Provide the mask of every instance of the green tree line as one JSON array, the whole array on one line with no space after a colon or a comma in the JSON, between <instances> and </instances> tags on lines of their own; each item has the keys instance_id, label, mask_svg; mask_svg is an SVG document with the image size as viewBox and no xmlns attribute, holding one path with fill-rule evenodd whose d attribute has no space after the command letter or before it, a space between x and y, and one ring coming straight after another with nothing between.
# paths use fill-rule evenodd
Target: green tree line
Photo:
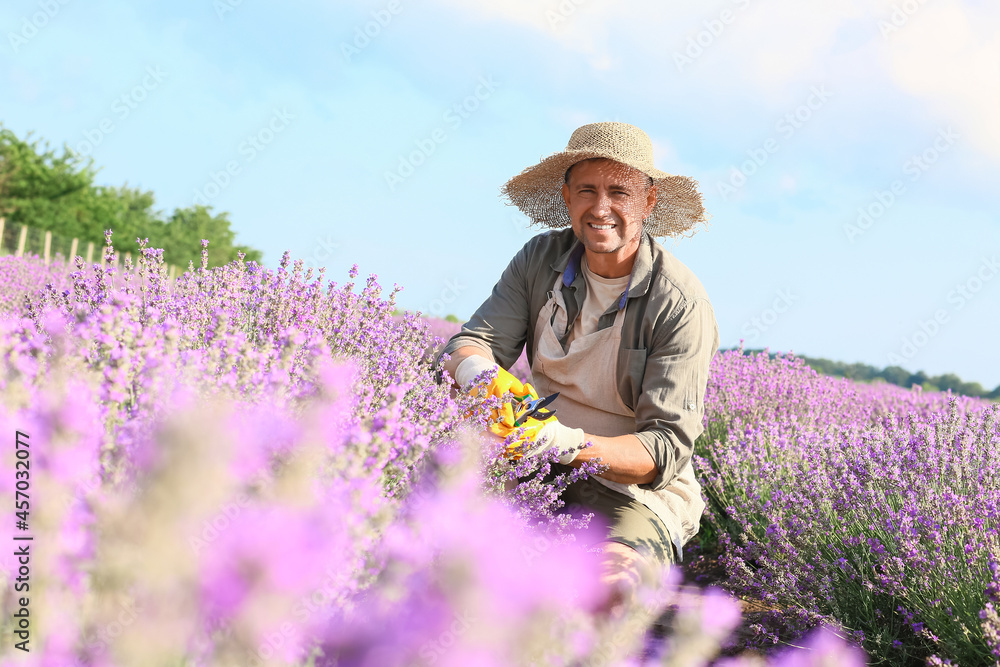
<instances>
[{"instance_id":1,"label":"green tree line","mask_svg":"<svg viewBox=\"0 0 1000 667\"><path fill-rule=\"evenodd\" d=\"M92 241L99 246L104 244L104 230L112 229L115 248L120 252L138 253L137 238L148 238L150 246L164 249L165 263L186 267L191 260L200 265L201 239L208 239L210 265L221 265L237 258L237 253L244 252L247 260L262 261L262 252L236 243L228 212L213 213L212 208L198 205L175 209L170 215L154 210L155 201L153 192L127 186L109 187L94 184L98 170L91 159L84 159L64 146L60 154L39 140L32 140L31 132L22 140L0 122L0 215L10 223L24 224L83 242Z\"/></svg>"},{"instance_id":2,"label":"green tree line","mask_svg":"<svg viewBox=\"0 0 1000 667\"><path fill-rule=\"evenodd\" d=\"M865 382L874 382L883 381L907 388L917 385L928 391L952 391L952 393L995 400L1000 400L1000 384L992 390L984 389L979 382L965 382L956 374L952 373L930 376L922 371L913 373L898 366L880 368L860 363L848 363L800 355L796 355L817 372L827 375L842 377ZM758 353L763 350L745 350L745 354ZM771 353L772 358L776 355Z\"/></svg>"}]
</instances>

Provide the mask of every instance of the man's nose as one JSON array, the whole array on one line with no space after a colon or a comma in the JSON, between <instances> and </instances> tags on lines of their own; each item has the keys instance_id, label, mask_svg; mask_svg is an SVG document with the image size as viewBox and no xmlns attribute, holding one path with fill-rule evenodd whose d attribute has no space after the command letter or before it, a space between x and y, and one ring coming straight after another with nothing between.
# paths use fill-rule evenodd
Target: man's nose
<instances>
[{"instance_id":1,"label":"man's nose","mask_svg":"<svg viewBox=\"0 0 1000 667\"><path fill-rule=\"evenodd\" d=\"M600 218L605 218L609 216L611 212L611 200L608 193L599 191L597 194L597 198L593 206L592 211L594 216Z\"/></svg>"}]
</instances>

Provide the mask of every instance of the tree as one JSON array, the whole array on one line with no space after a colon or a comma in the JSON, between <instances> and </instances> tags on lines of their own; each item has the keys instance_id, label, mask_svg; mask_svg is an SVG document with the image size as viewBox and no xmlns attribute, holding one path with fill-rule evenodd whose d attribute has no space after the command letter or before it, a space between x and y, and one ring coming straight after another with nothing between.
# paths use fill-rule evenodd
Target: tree
<instances>
[{"instance_id":1,"label":"tree","mask_svg":"<svg viewBox=\"0 0 1000 667\"><path fill-rule=\"evenodd\" d=\"M910 376L910 372L898 366L888 366L880 374L880 376L890 383L900 386L906 386Z\"/></svg>"},{"instance_id":2,"label":"tree","mask_svg":"<svg viewBox=\"0 0 1000 667\"><path fill-rule=\"evenodd\" d=\"M0 126L0 212L8 221L37 227L67 236L81 236L82 227L92 222L95 208L93 180L96 173L90 161L82 161L65 147L60 156L37 140L31 143L31 133L22 141L13 132ZM82 235L89 240L97 240L88 235Z\"/></svg>"},{"instance_id":3,"label":"tree","mask_svg":"<svg viewBox=\"0 0 1000 667\"><path fill-rule=\"evenodd\" d=\"M164 261L184 267L191 261L199 266L202 248L201 240L209 240L209 265L214 266L221 265L237 259L237 252L245 252L245 260L261 261L261 252L235 243L235 234L230 228L229 215L226 211L213 216L210 207L198 205L182 209L176 209L164 225Z\"/></svg>"},{"instance_id":4,"label":"tree","mask_svg":"<svg viewBox=\"0 0 1000 667\"><path fill-rule=\"evenodd\" d=\"M922 371L917 371L919 372L910 375L905 386L919 385L923 386L927 381L928 383L929 377Z\"/></svg>"},{"instance_id":5,"label":"tree","mask_svg":"<svg viewBox=\"0 0 1000 667\"><path fill-rule=\"evenodd\" d=\"M983 397L987 395L987 391L983 388L981 384L977 382L963 382L955 392L963 395Z\"/></svg>"},{"instance_id":6,"label":"tree","mask_svg":"<svg viewBox=\"0 0 1000 667\"><path fill-rule=\"evenodd\" d=\"M148 238L150 247L164 248L164 262L185 267L191 261L200 266L201 240L209 240L209 265L220 265L237 258L237 252L244 252L247 260L261 262L262 252L236 243L228 213L213 214L210 208L199 206L177 209L167 218L155 209L154 193L125 185L118 187L96 186L94 180L97 173L91 158L84 160L64 146L60 154L28 135L22 140L0 124L0 214L11 222L29 225L61 236L104 245L106 229L114 230L113 242L117 251L137 254L137 238Z\"/></svg>"},{"instance_id":7,"label":"tree","mask_svg":"<svg viewBox=\"0 0 1000 667\"><path fill-rule=\"evenodd\" d=\"M954 392L958 392L959 388L963 385L962 379L954 373L950 373L930 378L931 382L939 387L943 390L951 390Z\"/></svg>"}]
</instances>

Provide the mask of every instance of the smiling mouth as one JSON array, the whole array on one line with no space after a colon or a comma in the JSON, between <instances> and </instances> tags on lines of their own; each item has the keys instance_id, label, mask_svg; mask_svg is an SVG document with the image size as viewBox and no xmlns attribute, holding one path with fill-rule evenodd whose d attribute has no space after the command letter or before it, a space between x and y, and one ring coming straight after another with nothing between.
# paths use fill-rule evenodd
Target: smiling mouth
<instances>
[{"instance_id":1,"label":"smiling mouth","mask_svg":"<svg viewBox=\"0 0 1000 667\"><path fill-rule=\"evenodd\" d=\"M587 223L589 227L590 227L596 230L609 230L614 228L616 226L613 224L605 224Z\"/></svg>"}]
</instances>

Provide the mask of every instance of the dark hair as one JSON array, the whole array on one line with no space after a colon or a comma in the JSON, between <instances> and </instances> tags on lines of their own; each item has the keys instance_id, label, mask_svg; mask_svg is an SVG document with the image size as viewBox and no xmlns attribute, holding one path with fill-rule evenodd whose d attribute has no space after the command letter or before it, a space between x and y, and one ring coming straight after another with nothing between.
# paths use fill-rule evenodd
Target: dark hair
<instances>
[{"instance_id":1,"label":"dark hair","mask_svg":"<svg viewBox=\"0 0 1000 667\"><path fill-rule=\"evenodd\" d=\"M577 162L567 168L564 174L564 181L568 186L571 171L579 162ZM647 175L648 187L652 187L654 183L654 179ZM583 162L590 160L599 159L608 159L606 158L589 158L584 160L580 161Z\"/></svg>"}]
</instances>

